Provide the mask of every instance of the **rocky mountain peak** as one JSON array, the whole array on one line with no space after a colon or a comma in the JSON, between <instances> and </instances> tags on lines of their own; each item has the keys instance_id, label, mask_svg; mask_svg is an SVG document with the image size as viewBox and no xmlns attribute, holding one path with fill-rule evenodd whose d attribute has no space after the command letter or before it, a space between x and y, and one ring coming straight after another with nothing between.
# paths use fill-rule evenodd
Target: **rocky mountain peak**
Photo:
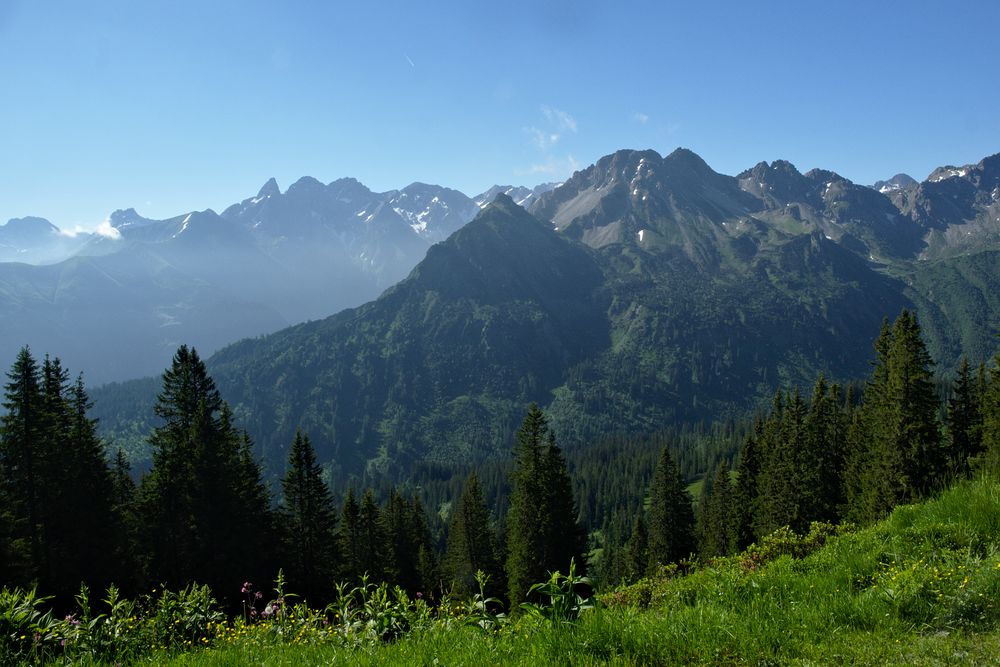
<instances>
[{"instance_id":1,"label":"rocky mountain peak","mask_svg":"<svg viewBox=\"0 0 1000 667\"><path fill-rule=\"evenodd\" d=\"M258 190L257 199L280 195L281 193L280 189L274 177L272 177Z\"/></svg>"},{"instance_id":2,"label":"rocky mountain peak","mask_svg":"<svg viewBox=\"0 0 1000 667\"><path fill-rule=\"evenodd\" d=\"M878 181L870 187L884 194L916 188L919 184L915 179L904 173L898 173L888 180L882 181Z\"/></svg>"}]
</instances>

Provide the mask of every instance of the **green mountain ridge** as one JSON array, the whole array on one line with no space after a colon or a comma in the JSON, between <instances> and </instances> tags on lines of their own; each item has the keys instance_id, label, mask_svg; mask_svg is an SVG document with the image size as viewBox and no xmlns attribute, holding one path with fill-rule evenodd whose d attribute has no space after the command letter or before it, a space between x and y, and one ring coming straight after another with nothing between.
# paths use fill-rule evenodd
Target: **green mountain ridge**
<instances>
[{"instance_id":1,"label":"green mountain ridge","mask_svg":"<svg viewBox=\"0 0 1000 667\"><path fill-rule=\"evenodd\" d=\"M610 433L652 432L671 424L752 410L781 386L810 384L819 372L843 381L867 375L872 343L884 318L914 307L925 323L929 349L945 371L965 352L976 363L993 351L990 327L1000 311L1000 251L985 241L973 251L937 252L938 259L918 258L920 225L903 216L883 194L817 170L801 175L786 163L762 164L736 178L716 174L695 154L681 149L662 159L653 151L619 151L539 197L527 213L504 195L444 242L433 246L409 276L371 303L267 336L232 344L209 359L210 370L240 423L247 427L271 474L278 474L297 426L310 434L319 457L335 480L370 469L399 477L416 461L472 462L503 455L526 405L534 400L546 409L561 443L570 447ZM107 434L141 433L144 417L103 404L103 396L129 392L121 385L93 394ZM969 213L982 226L991 203ZM900 242L894 224L912 235ZM888 220L885 206L895 211L898 219Z\"/></svg>"}]
</instances>

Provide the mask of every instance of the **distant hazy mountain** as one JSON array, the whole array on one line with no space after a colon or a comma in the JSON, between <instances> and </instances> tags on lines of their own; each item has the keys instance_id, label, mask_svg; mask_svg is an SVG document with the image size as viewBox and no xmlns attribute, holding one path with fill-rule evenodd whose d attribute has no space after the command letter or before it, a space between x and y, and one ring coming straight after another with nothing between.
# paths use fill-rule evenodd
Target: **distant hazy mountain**
<instances>
[{"instance_id":1,"label":"distant hazy mountain","mask_svg":"<svg viewBox=\"0 0 1000 667\"><path fill-rule=\"evenodd\" d=\"M326 184L305 176L283 192L272 178L255 195L229 207L220 215L211 210L192 212L164 220L147 219L131 208L113 212L102 234L67 235L41 218L20 218L0 227L0 311L9 324L0 330L0 348L7 351L0 363L9 363L20 346L28 343L38 353L58 354L70 369L85 371L89 383L98 383L160 372L180 342L192 343L207 353L233 340L265 333L297 322L324 317L375 298L382 290L405 277L432 244L446 238L481 210L473 200L452 189L419 183L384 193L374 193L354 179L342 179Z\"/></svg>"},{"instance_id":2,"label":"distant hazy mountain","mask_svg":"<svg viewBox=\"0 0 1000 667\"><path fill-rule=\"evenodd\" d=\"M405 280L364 306L227 347L210 358L210 369L274 472L279 470L296 427L305 428L333 474L402 468L418 460L476 460L505 450L527 403L535 401L548 411L563 443L583 442L607 433L650 431L681 420L708 419L757 405L781 385L809 386L820 371L837 380L866 376L882 319L916 306L934 358L949 369L963 352L978 362L995 350L992 326L1000 317L1000 237L1000 219L990 222L998 196L994 157L970 167L946 168L908 192L907 207L898 208L887 195L820 169L802 174L788 162L761 163L734 177L717 173L691 151L680 149L664 157L653 151L621 151L605 157L534 201L528 213L502 192L473 221L430 250ZM128 385L94 397L114 415L115 396L132 391ZM135 424L116 416L105 420L110 433L126 430L114 424ZM975 227L975 246L957 239Z\"/></svg>"},{"instance_id":3,"label":"distant hazy mountain","mask_svg":"<svg viewBox=\"0 0 1000 667\"><path fill-rule=\"evenodd\" d=\"M71 235L62 233L58 228L47 220L37 217L13 218L0 227L0 262L18 262L32 264L45 264L57 262L67 258L79 250L89 240L90 234Z\"/></svg>"},{"instance_id":4,"label":"distant hazy mountain","mask_svg":"<svg viewBox=\"0 0 1000 667\"><path fill-rule=\"evenodd\" d=\"M473 198L476 204L481 208L485 208L488 204L492 203L498 194L503 194L509 197L518 205L526 209L541 195L558 187L562 183L543 183L531 189L523 186L495 185Z\"/></svg>"}]
</instances>

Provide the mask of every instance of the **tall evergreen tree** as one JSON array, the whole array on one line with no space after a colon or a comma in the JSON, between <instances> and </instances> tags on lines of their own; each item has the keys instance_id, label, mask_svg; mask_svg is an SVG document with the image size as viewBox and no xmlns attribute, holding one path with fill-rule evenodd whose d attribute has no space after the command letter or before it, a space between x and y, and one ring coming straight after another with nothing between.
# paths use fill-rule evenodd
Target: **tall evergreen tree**
<instances>
[{"instance_id":1,"label":"tall evergreen tree","mask_svg":"<svg viewBox=\"0 0 1000 667\"><path fill-rule=\"evenodd\" d=\"M110 471L111 477L112 501L113 514L117 517L119 536L116 541L120 555L114 559L119 568L114 580L116 586L128 593L138 592L137 588L141 574L136 552L138 547L136 506L137 498L137 488L131 474L131 467L125 452L118 448Z\"/></svg>"},{"instance_id":2,"label":"tall evergreen tree","mask_svg":"<svg viewBox=\"0 0 1000 667\"><path fill-rule=\"evenodd\" d=\"M655 471L650 491L649 516L649 545L651 565L667 564L678 561L689 556L695 552L694 528L695 524L691 495L687 490L679 471L670 454L668 448L664 447Z\"/></svg>"},{"instance_id":3,"label":"tall evergreen tree","mask_svg":"<svg viewBox=\"0 0 1000 667\"><path fill-rule=\"evenodd\" d=\"M411 592L425 592L429 595L442 589L441 574L441 568L427 515L419 497L413 497L411 503L411 523L410 527L413 543L416 547L416 577L412 585Z\"/></svg>"},{"instance_id":4,"label":"tall evergreen tree","mask_svg":"<svg viewBox=\"0 0 1000 667\"><path fill-rule=\"evenodd\" d=\"M649 533L641 510L635 517L630 535L625 545L624 552L624 576L627 582L634 582L644 576L649 568L650 561L649 544Z\"/></svg>"},{"instance_id":5,"label":"tall evergreen tree","mask_svg":"<svg viewBox=\"0 0 1000 667\"><path fill-rule=\"evenodd\" d=\"M846 416L842 408L843 399L838 385L829 386L821 374L815 383L805 423L805 451L800 461L801 471L804 481L804 495L802 503L802 515L807 522L817 521L836 522L840 517L840 510L845 502L843 480L846 451L847 425Z\"/></svg>"},{"instance_id":6,"label":"tall evergreen tree","mask_svg":"<svg viewBox=\"0 0 1000 667\"><path fill-rule=\"evenodd\" d=\"M983 383L981 406L983 422L982 431L982 445L985 450L986 468L995 475L1000 475L1000 352L994 356L989 374L989 380Z\"/></svg>"},{"instance_id":7,"label":"tall evergreen tree","mask_svg":"<svg viewBox=\"0 0 1000 667\"><path fill-rule=\"evenodd\" d=\"M26 584L47 572L48 561L43 532L45 517L44 497L45 487L44 471L48 457L42 435L42 418L43 412L40 371L28 348L24 347L20 351L8 375L3 404L5 412L0 423L0 452L10 511L13 536L10 541L21 552L23 568L20 579L15 579L13 583Z\"/></svg>"},{"instance_id":8,"label":"tall evergreen tree","mask_svg":"<svg viewBox=\"0 0 1000 667\"><path fill-rule=\"evenodd\" d=\"M10 556L15 565L7 568L33 580L47 592L65 600L78 590L82 581L99 588L110 582L113 565L120 550L117 516L112 511L112 489L103 445L97 437L94 422L86 416L90 406L81 377L72 388L60 360L46 357L40 369L27 348L23 348L11 371L4 402L7 412L0 427L0 465L9 502L8 528L10 544L19 545Z\"/></svg>"},{"instance_id":9,"label":"tall evergreen tree","mask_svg":"<svg viewBox=\"0 0 1000 667\"><path fill-rule=\"evenodd\" d=\"M508 591L511 607L515 609L524 600L531 585L547 578L549 571L567 571L571 558L583 567L584 535L576 520L575 505L564 460L544 415L536 404L532 404L518 432L515 446L510 509L507 516L507 569Z\"/></svg>"},{"instance_id":10,"label":"tall evergreen tree","mask_svg":"<svg viewBox=\"0 0 1000 667\"><path fill-rule=\"evenodd\" d=\"M961 478L969 474L969 459L982 451L982 432L983 420L981 411L982 399L977 393L977 384L967 359L962 357L951 395L947 405L948 455L951 473Z\"/></svg>"},{"instance_id":11,"label":"tall evergreen tree","mask_svg":"<svg viewBox=\"0 0 1000 667\"><path fill-rule=\"evenodd\" d=\"M360 582L362 576L368 568L363 550L361 522L361 510L356 498L353 487L349 487L342 506L338 536L338 543L341 560L341 566L338 575L343 581L354 584Z\"/></svg>"},{"instance_id":12,"label":"tall evergreen tree","mask_svg":"<svg viewBox=\"0 0 1000 667\"><path fill-rule=\"evenodd\" d=\"M490 595L499 595L505 589L502 570L498 557L495 537L491 527L489 513L477 475L473 472L469 475L461 496L451 514L443 569L456 594L466 596L476 591L475 573L480 570L489 577L488 587Z\"/></svg>"},{"instance_id":13,"label":"tall evergreen tree","mask_svg":"<svg viewBox=\"0 0 1000 667\"><path fill-rule=\"evenodd\" d=\"M57 453L57 476L62 499L53 519L56 535L53 542L58 544L58 566L55 570L61 580L56 590L66 595L74 594L82 580L97 590L102 590L115 579L123 585L130 583L131 568L121 566L128 563L128 546L125 541L124 518L115 509L113 478L105 454L105 448L96 433L96 421L87 417L92 404L85 391L82 376L78 376L75 384L67 388L62 380L63 374L56 359L52 364L56 384L61 386L61 406L57 409L64 414L58 421L60 432L57 437L63 442L55 443L52 451Z\"/></svg>"},{"instance_id":14,"label":"tall evergreen tree","mask_svg":"<svg viewBox=\"0 0 1000 667\"><path fill-rule=\"evenodd\" d=\"M736 531L733 493L728 463L724 460L717 467L704 507L700 545L700 554L705 557L724 556L734 552L736 548Z\"/></svg>"},{"instance_id":15,"label":"tall evergreen tree","mask_svg":"<svg viewBox=\"0 0 1000 667\"><path fill-rule=\"evenodd\" d=\"M760 467L759 440L763 430L763 420L759 417L755 420L754 431L744 439L744 443L740 451L739 462L737 466L737 479L734 493L736 545L738 549L744 549L755 541L753 508L757 505L758 488L757 483Z\"/></svg>"},{"instance_id":16,"label":"tall evergreen tree","mask_svg":"<svg viewBox=\"0 0 1000 667\"><path fill-rule=\"evenodd\" d=\"M432 558L433 548L425 514L422 506L418 501L405 499L394 487L382 511L382 519L389 546L389 559L394 565L393 571L387 574L391 581L412 594L421 591L428 590L427 583L433 584L435 576L436 564Z\"/></svg>"},{"instance_id":17,"label":"tall evergreen tree","mask_svg":"<svg viewBox=\"0 0 1000 667\"><path fill-rule=\"evenodd\" d=\"M781 402L781 410L777 415L772 413L767 431L769 435L763 463L759 476L759 492L756 521L757 536L764 536L783 526L788 526L800 533L809 525L804 505L811 490L809 486L815 476L815 469L804 459L807 454L806 409L800 393L796 390Z\"/></svg>"},{"instance_id":18,"label":"tall evergreen tree","mask_svg":"<svg viewBox=\"0 0 1000 667\"><path fill-rule=\"evenodd\" d=\"M322 470L316 460L315 453L308 437L297 430L290 450L287 471L282 481L283 501L279 511L282 520L283 562L290 585L315 603L329 598L332 593L337 561L336 534L336 515L331 492L322 477Z\"/></svg>"},{"instance_id":19,"label":"tall evergreen tree","mask_svg":"<svg viewBox=\"0 0 1000 667\"><path fill-rule=\"evenodd\" d=\"M896 505L922 497L935 488L947 474L948 461L937 418L939 404L932 383L931 367L932 362L923 342L915 315L904 309L891 328L885 322L876 345L876 360L871 379L865 391L858 424L853 439L851 472L861 477L852 486L850 509L853 518L864 521L874 520L884 515Z\"/></svg>"},{"instance_id":20,"label":"tall evergreen tree","mask_svg":"<svg viewBox=\"0 0 1000 667\"><path fill-rule=\"evenodd\" d=\"M234 597L242 580L262 580L273 575L272 540L273 520L258 466L249 453L249 440L232 425L230 415L196 350L181 345L163 377L163 387L153 411L165 422L154 430L149 440L153 450L153 467L140 486L138 508L141 541L149 580L177 587L196 581L207 584L221 597Z\"/></svg>"},{"instance_id":21,"label":"tall evergreen tree","mask_svg":"<svg viewBox=\"0 0 1000 667\"><path fill-rule=\"evenodd\" d=\"M359 520L359 535L360 539L359 554L364 571L374 582L392 580L397 570L397 566L391 547L389 537L386 531L382 516L382 512L375 499L373 489L367 488L360 505Z\"/></svg>"}]
</instances>

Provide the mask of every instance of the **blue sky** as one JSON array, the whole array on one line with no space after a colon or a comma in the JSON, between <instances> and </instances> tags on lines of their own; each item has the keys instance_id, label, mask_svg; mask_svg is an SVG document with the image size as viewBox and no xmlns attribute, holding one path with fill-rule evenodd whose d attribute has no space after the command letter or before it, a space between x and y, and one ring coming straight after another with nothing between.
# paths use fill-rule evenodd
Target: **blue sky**
<instances>
[{"instance_id":1,"label":"blue sky","mask_svg":"<svg viewBox=\"0 0 1000 667\"><path fill-rule=\"evenodd\" d=\"M0 0L0 220L38 214L65 228L95 226L116 208L134 207L148 217L167 217L194 209L221 208L253 194L272 175L283 189L303 174L326 181L352 175L376 190L396 189L416 180L447 185L473 195L495 183L531 184L563 178L618 148L694 149L718 172L734 174L761 160L789 159L802 170L822 166L863 184L904 171L921 180L938 165L971 163L1000 150L1000 48L994 32L1000 21L1000 2L585 2L395 2L187 2Z\"/></svg>"}]
</instances>

